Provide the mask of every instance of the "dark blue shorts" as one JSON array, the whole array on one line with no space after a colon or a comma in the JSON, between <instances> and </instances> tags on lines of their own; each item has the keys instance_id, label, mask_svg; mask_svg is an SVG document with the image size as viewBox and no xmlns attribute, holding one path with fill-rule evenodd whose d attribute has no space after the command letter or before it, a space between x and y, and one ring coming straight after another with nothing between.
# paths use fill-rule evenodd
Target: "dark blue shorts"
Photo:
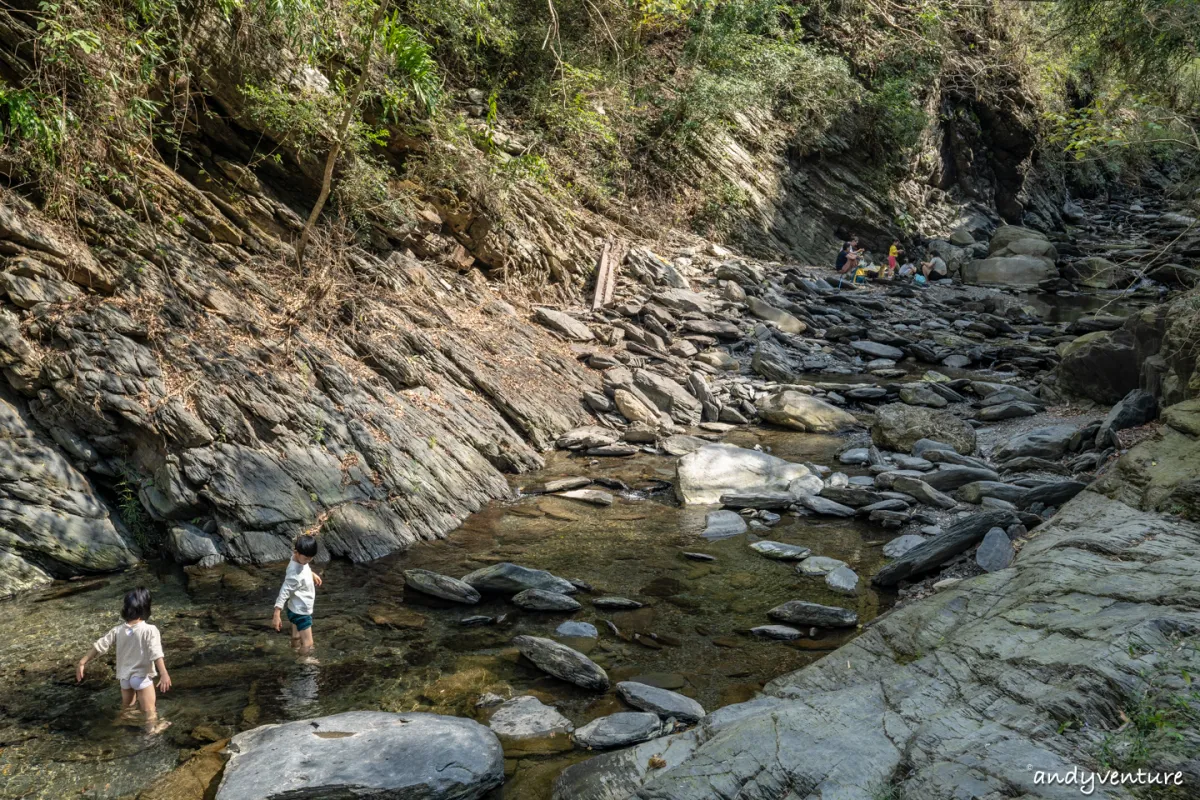
<instances>
[{"instance_id":1,"label":"dark blue shorts","mask_svg":"<svg viewBox=\"0 0 1200 800\"><path fill-rule=\"evenodd\" d=\"M313 623L313 619L312 615L298 615L291 611L290 608L285 608L286 615L289 622L296 627L297 631L303 631L312 627Z\"/></svg>"}]
</instances>

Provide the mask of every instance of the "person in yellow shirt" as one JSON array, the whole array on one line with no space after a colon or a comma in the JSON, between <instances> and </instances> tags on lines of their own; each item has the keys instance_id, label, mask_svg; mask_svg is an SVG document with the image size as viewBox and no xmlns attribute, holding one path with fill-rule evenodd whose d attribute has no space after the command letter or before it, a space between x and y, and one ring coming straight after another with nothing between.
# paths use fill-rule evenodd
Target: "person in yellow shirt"
<instances>
[{"instance_id":1,"label":"person in yellow shirt","mask_svg":"<svg viewBox=\"0 0 1200 800\"><path fill-rule=\"evenodd\" d=\"M887 266L885 279L890 280L894 278L898 261L898 256L905 251L899 247L900 243L899 239L894 239L889 248L887 262Z\"/></svg>"}]
</instances>

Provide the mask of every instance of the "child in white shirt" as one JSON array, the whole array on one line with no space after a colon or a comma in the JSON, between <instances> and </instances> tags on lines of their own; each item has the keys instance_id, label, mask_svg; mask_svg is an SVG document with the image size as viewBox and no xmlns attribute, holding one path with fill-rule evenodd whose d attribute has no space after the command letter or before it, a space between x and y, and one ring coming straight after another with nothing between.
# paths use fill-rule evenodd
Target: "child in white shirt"
<instances>
[{"instance_id":1,"label":"child in white shirt","mask_svg":"<svg viewBox=\"0 0 1200 800\"><path fill-rule=\"evenodd\" d=\"M160 635L157 627L146 622L151 612L151 596L147 589L140 587L127 593L124 598L122 614L123 623L113 628L93 644L92 648L78 663L76 672L77 682L82 682L87 662L94 656L104 654L115 644L116 672L122 690L122 712L128 714L138 707L144 713L148 733L156 734L166 729L171 723L157 719L156 698L153 678L159 677L158 688L165 694L171 687L171 680L165 665Z\"/></svg>"},{"instance_id":2,"label":"child in white shirt","mask_svg":"<svg viewBox=\"0 0 1200 800\"><path fill-rule=\"evenodd\" d=\"M318 549L316 537L311 535L301 535L294 541L294 551L285 573L285 579L276 600L271 624L277 632L282 628L281 612L285 610L291 629L291 644L303 656L310 656L313 649L312 618L315 600L315 587L323 584L321 578L311 570L309 564L317 554Z\"/></svg>"}]
</instances>

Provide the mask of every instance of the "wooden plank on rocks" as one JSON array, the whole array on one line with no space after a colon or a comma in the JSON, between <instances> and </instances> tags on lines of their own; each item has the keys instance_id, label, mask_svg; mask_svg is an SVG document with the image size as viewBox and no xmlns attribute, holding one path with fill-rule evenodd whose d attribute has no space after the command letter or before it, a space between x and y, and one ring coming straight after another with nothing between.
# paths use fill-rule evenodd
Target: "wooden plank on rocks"
<instances>
[{"instance_id":1,"label":"wooden plank on rocks","mask_svg":"<svg viewBox=\"0 0 1200 800\"><path fill-rule=\"evenodd\" d=\"M598 264L596 286L592 306L593 312L611 303L613 299L615 291L617 270L624 257L624 248L618 240L609 237L604 243Z\"/></svg>"}]
</instances>

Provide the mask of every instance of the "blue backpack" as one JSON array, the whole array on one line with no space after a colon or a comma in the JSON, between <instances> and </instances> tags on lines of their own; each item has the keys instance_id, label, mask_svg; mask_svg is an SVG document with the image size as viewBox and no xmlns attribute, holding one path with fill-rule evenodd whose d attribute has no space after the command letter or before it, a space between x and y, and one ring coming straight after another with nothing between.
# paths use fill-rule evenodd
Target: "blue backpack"
<instances>
[{"instance_id":1,"label":"blue backpack","mask_svg":"<svg viewBox=\"0 0 1200 800\"><path fill-rule=\"evenodd\" d=\"M918 274L914 276L913 281L915 285L922 286L926 285L927 281L926 277L924 275Z\"/></svg>"}]
</instances>

